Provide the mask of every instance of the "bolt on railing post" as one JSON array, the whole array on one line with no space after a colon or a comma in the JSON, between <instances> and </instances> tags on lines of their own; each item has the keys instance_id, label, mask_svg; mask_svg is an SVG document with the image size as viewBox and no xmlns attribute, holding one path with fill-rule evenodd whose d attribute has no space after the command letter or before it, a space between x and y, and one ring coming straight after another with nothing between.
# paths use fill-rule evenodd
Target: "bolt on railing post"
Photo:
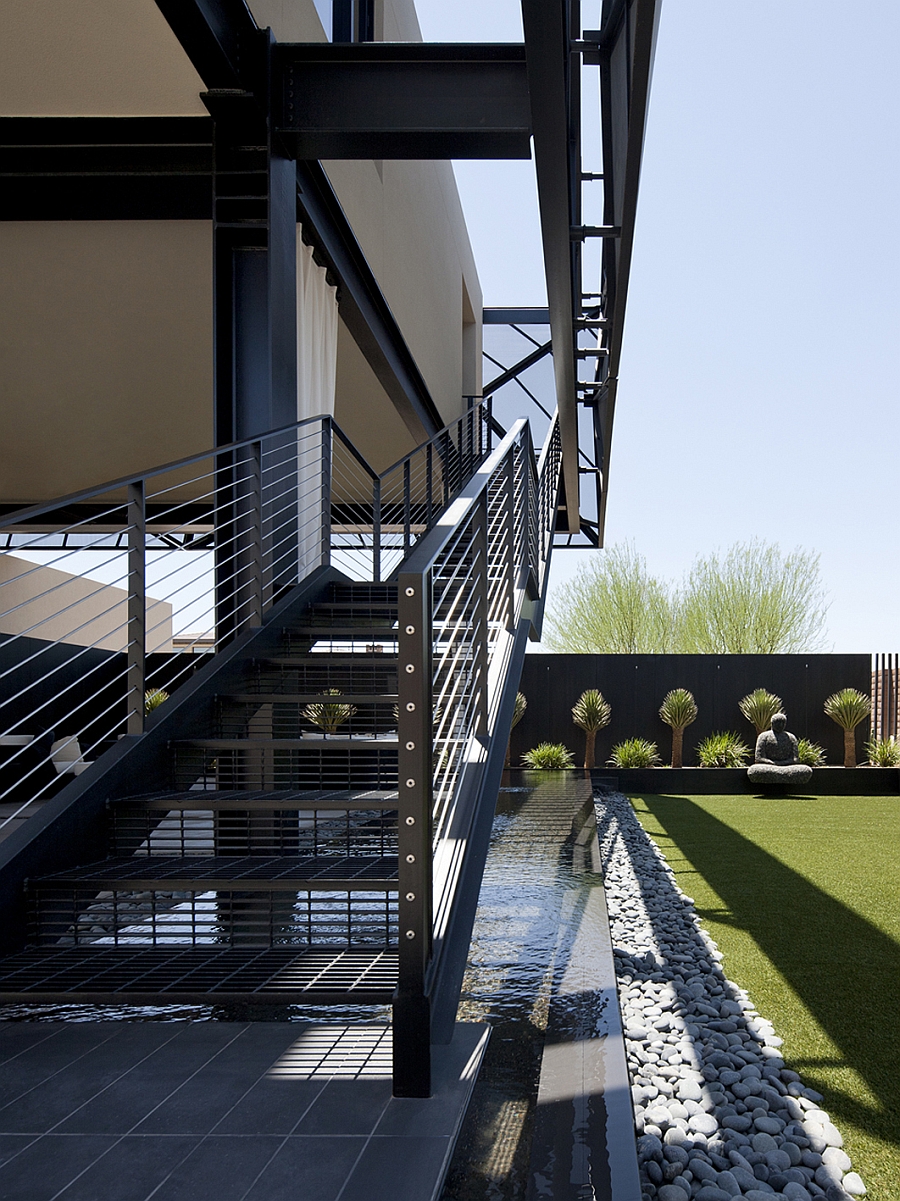
<instances>
[{"instance_id":1,"label":"bolt on railing post","mask_svg":"<svg viewBox=\"0 0 900 1201\"><path fill-rule=\"evenodd\" d=\"M146 635L146 612L145 549L146 519L144 481L140 480L128 485L127 516L128 529L127 552L128 579L127 620L127 669L126 673L127 695L127 734L142 734L144 727L145 693Z\"/></svg>"},{"instance_id":2,"label":"bolt on railing post","mask_svg":"<svg viewBox=\"0 0 900 1201\"><path fill-rule=\"evenodd\" d=\"M373 482L373 520L372 524L373 534L373 581L377 583L381 581L381 533L382 513L381 478L376 478Z\"/></svg>"},{"instance_id":3,"label":"bolt on railing post","mask_svg":"<svg viewBox=\"0 0 900 1201\"><path fill-rule=\"evenodd\" d=\"M432 663L432 610L430 573L400 573L398 580L399 671L398 678L398 987L393 1004L393 1095L424 1098L431 1095L431 1001L426 991L426 974L431 955L432 929L432 842L431 827L433 772Z\"/></svg>"}]
</instances>

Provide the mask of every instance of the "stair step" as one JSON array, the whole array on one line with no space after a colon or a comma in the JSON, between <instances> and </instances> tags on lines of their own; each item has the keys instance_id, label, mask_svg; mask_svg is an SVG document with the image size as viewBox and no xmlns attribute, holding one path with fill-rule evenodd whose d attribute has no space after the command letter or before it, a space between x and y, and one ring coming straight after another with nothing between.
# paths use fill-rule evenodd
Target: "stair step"
<instances>
[{"instance_id":1,"label":"stair step","mask_svg":"<svg viewBox=\"0 0 900 1201\"><path fill-rule=\"evenodd\" d=\"M299 1002L377 1004L389 1004L397 982L397 952L391 948L285 947L263 948L209 948L185 945L166 947L53 947L32 949L0 960L0 1002L13 1002L25 999L32 1003L82 999L98 1003L158 1004L176 1001L198 1004L247 1001L286 1004Z\"/></svg>"},{"instance_id":2,"label":"stair step","mask_svg":"<svg viewBox=\"0 0 900 1201\"><path fill-rule=\"evenodd\" d=\"M281 703L298 704L314 703L332 699L340 703L393 705L398 703L398 696L394 694L372 693L341 693L339 697L330 698L322 691L317 692L303 692L275 693L271 692L249 693L219 694L218 700L236 704L277 704Z\"/></svg>"},{"instance_id":3,"label":"stair step","mask_svg":"<svg viewBox=\"0 0 900 1201\"><path fill-rule=\"evenodd\" d=\"M326 655L320 651L314 654L274 656L253 660L257 664L263 664L275 667L306 667L313 666L320 667L332 664L362 667L378 666L395 669L398 662L398 655L393 652L361 652L355 653L345 652Z\"/></svg>"},{"instance_id":4,"label":"stair step","mask_svg":"<svg viewBox=\"0 0 900 1201\"><path fill-rule=\"evenodd\" d=\"M398 747L398 739L395 733L390 735L342 737L330 735L326 738L311 737L303 738L201 738L173 741L170 745L177 747L190 747L215 750L236 750L240 751L267 750L303 750L313 752L325 750L348 750L377 748L389 750Z\"/></svg>"},{"instance_id":5,"label":"stair step","mask_svg":"<svg viewBox=\"0 0 900 1201\"><path fill-rule=\"evenodd\" d=\"M207 790L197 789L166 793L157 793L117 799L109 802L111 808L125 807L144 810L169 811L181 809L220 810L246 810L279 808L327 810L378 809L395 810L398 803L398 791L388 789L312 791L314 790L279 790L246 792L239 790Z\"/></svg>"},{"instance_id":6,"label":"stair step","mask_svg":"<svg viewBox=\"0 0 900 1201\"><path fill-rule=\"evenodd\" d=\"M368 891L397 887L397 856L339 856L308 858L296 856L229 856L199 855L181 858L148 854L109 859L34 879L32 884L37 889L77 887L81 889L142 891L171 890L173 885L185 892L229 891L240 885L262 886L265 891L297 891L310 890L347 891L364 887Z\"/></svg>"},{"instance_id":7,"label":"stair step","mask_svg":"<svg viewBox=\"0 0 900 1201\"><path fill-rule=\"evenodd\" d=\"M361 642L372 641L376 639L396 641L399 634L397 626L359 626L323 624L324 625L308 625L300 627L293 627L287 632L291 640L312 638L322 640Z\"/></svg>"}]
</instances>

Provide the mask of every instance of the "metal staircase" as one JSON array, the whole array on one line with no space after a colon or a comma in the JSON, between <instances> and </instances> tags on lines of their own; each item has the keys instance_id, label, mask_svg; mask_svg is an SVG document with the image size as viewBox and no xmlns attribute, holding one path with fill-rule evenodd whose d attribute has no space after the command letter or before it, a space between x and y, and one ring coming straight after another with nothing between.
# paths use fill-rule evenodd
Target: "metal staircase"
<instances>
[{"instance_id":1,"label":"metal staircase","mask_svg":"<svg viewBox=\"0 0 900 1201\"><path fill-rule=\"evenodd\" d=\"M450 1038L525 644L540 622L560 474L559 428L553 425L539 465L534 460L527 423L521 422L495 448L459 430L449 454L447 432L402 463L396 519L385 520L389 482L376 476L369 505L336 469L333 430L325 440L327 489L308 489L320 555L317 565L301 564L296 463L287 474L288 518L273 519L262 454L240 454L212 468L227 500L227 539L213 518L217 607L227 610L228 637L198 672L163 665L177 685L139 733L125 734L0 846L0 904L3 914L0 1002L358 1004L393 1003L395 1094L429 1095L431 1043ZM150 678L142 634L141 655L126 647L115 660L126 684L141 667L140 690ZM349 579L348 535L374 564L368 580ZM286 528L292 531L292 579L274 564ZM235 463L250 464L250 500L235 484ZM147 620L149 597L141 595L124 620ZM125 697L117 720L135 724L135 705ZM137 578L134 539L127 546L130 579ZM395 564L392 583L377 578L384 563Z\"/></svg>"}]
</instances>

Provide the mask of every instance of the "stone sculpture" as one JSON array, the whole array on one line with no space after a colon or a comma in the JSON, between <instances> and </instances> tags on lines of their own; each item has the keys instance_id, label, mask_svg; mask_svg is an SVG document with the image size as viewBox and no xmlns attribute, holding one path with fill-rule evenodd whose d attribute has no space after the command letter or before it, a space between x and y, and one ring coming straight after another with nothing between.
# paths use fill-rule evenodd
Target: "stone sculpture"
<instances>
[{"instance_id":1,"label":"stone sculpture","mask_svg":"<svg viewBox=\"0 0 900 1201\"><path fill-rule=\"evenodd\" d=\"M786 730L786 716L780 712L772 716L771 730L762 733L757 739L754 764L748 769L748 778L755 784L776 784L784 788L797 786L810 782L813 768L799 762L797 738Z\"/></svg>"}]
</instances>

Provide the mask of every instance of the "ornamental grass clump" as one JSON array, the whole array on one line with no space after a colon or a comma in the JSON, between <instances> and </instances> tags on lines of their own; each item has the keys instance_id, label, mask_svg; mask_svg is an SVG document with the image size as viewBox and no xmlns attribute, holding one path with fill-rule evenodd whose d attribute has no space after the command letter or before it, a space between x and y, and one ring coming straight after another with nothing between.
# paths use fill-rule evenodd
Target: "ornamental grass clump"
<instances>
[{"instance_id":1,"label":"ornamental grass clump","mask_svg":"<svg viewBox=\"0 0 900 1201\"><path fill-rule=\"evenodd\" d=\"M556 744L544 742L521 756L525 766L537 770L565 770L573 768L574 764L572 755L563 744Z\"/></svg>"},{"instance_id":2,"label":"ornamental grass clump","mask_svg":"<svg viewBox=\"0 0 900 1201\"><path fill-rule=\"evenodd\" d=\"M301 712L303 717L312 724L322 730L324 734L335 734L341 725L357 714L357 708L350 704L333 701L324 701L307 704ZM329 689L319 695L323 697L341 697L341 692L337 689Z\"/></svg>"},{"instance_id":3,"label":"ornamental grass clump","mask_svg":"<svg viewBox=\"0 0 900 1201\"><path fill-rule=\"evenodd\" d=\"M812 767L819 767L826 764L826 755L823 747L819 744L805 738L799 738L798 743L798 763Z\"/></svg>"},{"instance_id":4,"label":"ornamental grass clump","mask_svg":"<svg viewBox=\"0 0 900 1201\"><path fill-rule=\"evenodd\" d=\"M672 727L672 745L671 768L682 768L683 744L684 730L697 718L698 710L693 696L687 689L679 688L670 691L666 696L659 711L660 716L665 723Z\"/></svg>"},{"instance_id":5,"label":"ornamental grass clump","mask_svg":"<svg viewBox=\"0 0 900 1201\"><path fill-rule=\"evenodd\" d=\"M783 703L780 697L762 688L758 688L739 701L739 708L744 717L755 726L757 737L770 729L772 718L776 713L783 712Z\"/></svg>"},{"instance_id":6,"label":"ornamental grass clump","mask_svg":"<svg viewBox=\"0 0 900 1201\"><path fill-rule=\"evenodd\" d=\"M844 730L844 768L855 768L857 764L855 730L856 726L871 715L871 700L867 695L854 688L845 688L833 694L825 701L824 712Z\"/></svg>"},{"instance_id":7,"label":"ornamental grass clump","mask_svg":"<svg viewBox=\"0 0 900 1201\"><path fill-rule=\"evenodd\" d=\"M626 740L613 747L611 756L608 763L619 768L647 768L657 766L661 761L656 743L635 737Z\"/></svg>"},{"instance_id":8,"label":"ornamental grass clump","mask_svg":"<svg viewBox=\"0 0 900 1201\"><path fill-rule=\"evenodd\" d=\"M166 690L159 688L152 688L145 691L144 706L145 715L148 715L161 705L169 698L169 694Z\"/></svg>"},{"instance_id":9,"label":"ornamental grass clump","mask_svg":"<svg viewBox=\"0 0 900 1201\"><path fill-rule=\"evenodd\" d=\"M511 760L511 735L512 731L521 721L527 709L527 700L523 693L517 692L514 703L514 707L512 720L510 728L510 739L508 740L505 761L505 767L509 768Z\"/></svg>"},{"instance_id":10,"label":"ornamental grass clump","mask_svg":"<svg viewBox=\"0 0 900 1201\"><path fill-rule=\"evenodd\" d=\"M585 731L585 747L584 770L591 770L595 765L595 745L597 732L609 724L612 708L597 689L585 690L572 709L573 722Z\"/></svg>"},{"instance_id":11,"label":"ornamental grass clump","mask_svg":"<svg viewBox=\"0 0 900 1201\"><path fill-rule=\"evenodd\" d=\"M719 767L736 768L745 766L750 753L749 749L737 733L729 731L714 733L700 743L697 749L698 759L701 767Z\"/></svg>"},{"instance_id":12,"label":"ornamental grass clump","mask_svg":"<svg viewBox=\"0 0 900 1201\"><path fill-rule=\"evenodd\" d=\"M900 766L900 743L894 736L883 739L871 739L865 743L865 750L868 757L868 761L871 766L884 767L893 767Z\"/></svg>"}]
</instances>

